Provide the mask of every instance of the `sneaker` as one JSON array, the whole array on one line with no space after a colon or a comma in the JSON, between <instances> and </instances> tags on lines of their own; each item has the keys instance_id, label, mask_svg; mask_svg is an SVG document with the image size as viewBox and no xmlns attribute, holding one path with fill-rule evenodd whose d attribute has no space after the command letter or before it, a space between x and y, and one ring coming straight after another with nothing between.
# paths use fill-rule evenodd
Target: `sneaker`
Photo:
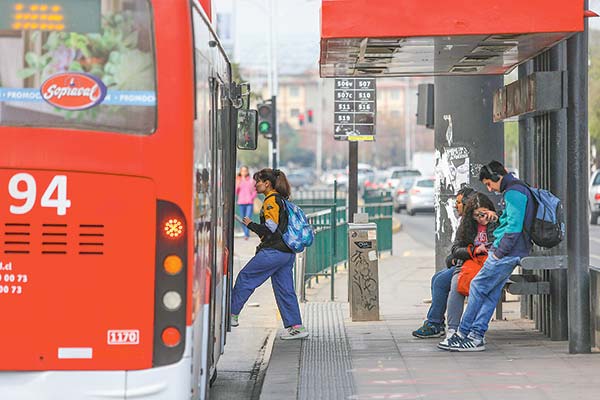
<instances>
[{"instance_id":1,"label":"sneaker","mask_svg":"<svg viewBox=\"0 0 600 400\"><path fill-rule=\"evenodd\" d=\"M456 331L457 330L452 329L448 329L446 336L446 338L440 342L437 346L439 348L443 350L448 350L449 348L449 340L455 335Z\"/></svg>"},{"instance_id":2,"label":"sneaker","mask_svg":"<svg viewBox=\"0 0 600 400\"><path fill-rule=\"evenodd\" d=\"M239 315L237 315L231 314L230 322L230 326L232 327L236 327L240 325L239 324L238 318L239 320Z\"/></svg>"},{"instance_id":3,"label":"sneaker","mask_svg":"<svg viewBox=\"0 0 600 400\"><path fill-rule=\"evenodd\" d=\"M296 325L286 329L286 331L279 337L283 340L285 340L302 339L308 337L309 335L308 331L301 325Z\"/></svg>"},{"instance_id":4,"label":"sneaker","mask_svg":"<svg viewBox=\"0 0 600 400\"><path fill-rule=\"evenodd\" d=\"M412 336L419 338L434 338L441 337L445 335L445 327L440 324L435 324L425 320L422 326L416 330L412 332Z\"/></svg>"},{"instance_id":5,"label":"sneaker","mask_svg":"<svg viewBox=\"0 0 600 400\"><path fill-rule=\"evenodd\" d=\"M466 337L459 340L460 341L450 343L449 348L450 351L459 352L476 352L485 350L485 345L483 339L479 340L470 337Z\"/></svg>"}]
</instances>

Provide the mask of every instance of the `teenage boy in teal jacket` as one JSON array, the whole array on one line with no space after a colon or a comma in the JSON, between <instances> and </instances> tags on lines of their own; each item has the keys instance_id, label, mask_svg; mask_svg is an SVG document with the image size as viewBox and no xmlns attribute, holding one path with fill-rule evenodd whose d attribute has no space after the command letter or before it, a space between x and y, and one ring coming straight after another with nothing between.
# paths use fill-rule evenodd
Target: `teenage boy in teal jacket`
<instances>
[{"instance_id":1,"label":"teenage boy in teal jacket","mask_svg":"<svg viewBox=\"0 0 600 400\"><path fill-rule=\"evenodd\" d=\"M481 351L485 350L484 337L495 308L499 300L504 286L514 269L519 263L521 259L529 254L532 244L524 227L531 227L534 216L534 204L529 191L525 184L507 172L504 166L499 161L492 161L481 169L479 180L491 191L503 193L504 210L499 220L499 225L494 232L495 240L489 251L489 255L483 267L471 283L467 307L462 317L458 332L449 339L449 350L461 352ZM489 212L489 218L493 219L498 218L493 212Z\"/></svg>"}]
</instances>

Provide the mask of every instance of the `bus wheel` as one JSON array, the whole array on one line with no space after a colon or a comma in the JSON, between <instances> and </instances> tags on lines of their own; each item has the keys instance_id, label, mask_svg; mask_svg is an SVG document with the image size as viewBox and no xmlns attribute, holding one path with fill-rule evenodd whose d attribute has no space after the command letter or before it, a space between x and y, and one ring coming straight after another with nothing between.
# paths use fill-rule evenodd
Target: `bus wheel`
<instances>
[{"instance_id":1,"label":"bus wheel","mask_svg":"<svg viewBox=\"0 0 600 400\"><path fill-rule=\"evenodd\" d=\"M214 372L210 379L209 386L212 387L217 378L217 369L215 366Z\"/></svg>"}]
</instances>

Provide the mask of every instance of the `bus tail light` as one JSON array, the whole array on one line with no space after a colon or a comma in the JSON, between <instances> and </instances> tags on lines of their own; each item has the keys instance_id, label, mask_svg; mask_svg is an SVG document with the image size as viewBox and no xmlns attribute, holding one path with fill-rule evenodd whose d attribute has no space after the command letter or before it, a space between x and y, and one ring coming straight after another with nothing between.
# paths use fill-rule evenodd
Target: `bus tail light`
<instances>
[{"instance_id":1,"label":"bus tail light","mask_svg":"<svg viewBox=\"0 0 600 400\"><path fill-rule=\"evenodd\" d=\"M179 361L183 355L185 344L187 296L187 245L188 239L185 216L179 207L175 204L167 201L157 200L156 234L155 277L153 363L154 367L172 364Z\"/></svg>"},{"instance_id":2,"label":"bus tail light","mask_svg":"<svg viewBox=\"0 0 600 400\"><path fill-rule=\"evenodd\" d=\"M594 198L596 199L594 200L600 200L600 193L596 193Z\"/></svg>"},{"instance_id":3,"label":"bus tail light","mask_svg":"<svg viewBox=\"0 0 600 400\"><path fill-rule=\"evenodd\" d=\"M164 259L163 263L163 267L165 272L170 275L176 275L181 271L183 267L183 263L180 257L176 255L169 255Z\"/></svg>"},{"instance_id":4,"label":"bus tail light","mask_svg":"<svg viewBox=\"0 0 600 400\"><path fill-rule=\"evenodd\" d=\"M161 337L162 341L165 346L171 348L175 347L180 344L181 340L181 334L177 328L173 327L168 327L162 332Z\"/></svg>"},{"instance_id":5,"label":"bus tail light","mask_svg":"<svg viewBox=\"0 0 600 400\"><path fill-rule=\"evenodd\" d=\"M166 218L163 223L163 232L165 236L169 239L174 239L172 240L179 239L184 233L184 225L180 219L176 218Z\"/></svg>"},{"instance_id":6,"label":"bus tail light","mask_svg":"<svg viewBox=\"0 0 600 400\"><path fill-rule=\"evenodd\" d=\"M165 308L166 308L170 311L175 311L179 309L181 307L182 303L182 297L178 292L174 291L168 291L163 297L163 304Z\"/></svg>"}]
</instances>

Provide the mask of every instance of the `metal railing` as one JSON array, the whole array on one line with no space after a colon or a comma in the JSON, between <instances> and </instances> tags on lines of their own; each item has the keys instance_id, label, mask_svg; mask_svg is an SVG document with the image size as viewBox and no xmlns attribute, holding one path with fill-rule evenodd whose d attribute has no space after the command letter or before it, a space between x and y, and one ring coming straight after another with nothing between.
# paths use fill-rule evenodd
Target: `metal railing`
<instances>
[{"instance_id":1,"label":"metal railing","mask_svg":"<svg viewBox=\"0 0 600 400\"><path fill-rule=\"evenodd\" d=\"M379 252L386 251L392 252L392 247L393 241L392 237L393 227L393 202L382 202L378 203L368 203L358 207L360 211L369 215L369 221L377 224L377 243Z\"/></svg>"},{"instance_id":2,"label":"metal railing","mask_svg":"<svg viewBox=\"0 0 600 400\"><path fill-rule=\"evenodd\" d=\"M591 265L589 270L590 276L590 288L591 322L591 343L592 347L600 348L600 267Z\"/></svg>"},{"instance_id":3,"label":"metal railing","mask_svg":"<svg viewBox=\"0 0 600 400\"><path fill-rule=\"evenodd\" d=\"M338 265L346 262L347 256L347 230L346 207L337 207L330 205L326 208L327 204L303 205L305 211L313 207L321 210L306 214L315 231L315 238L313 244L297 257L296 269L297 290L303 302L305 298L305 288L308 283L309 288L313 277L318 284L319 277L329 277L331 286L330 293L331 301L335 298L334 289L335 273Z\"/></svg>"},{"instance_id":4,"label":"metal railing","mask_svg":"<svg viewBox=\"0 0 600 400\"><path fill-rule=\"evenodd\" d=\"M293 201L304 210L311 224L315 229L315 239L313 245L297 255L296 264L296 289L300 298L305 302L305 288L310 286L313 278L317 284L320 277L330 277L330 295L332 302L335 297L335 273L339 265L343 264L347 265L348 243L347 237L348 233L346 198L345 192L339 197L335 184L334 189L296 192ZM372 192L358 210L369 215L369 220L377 224L378 244L379 251L392 251L392 226L393 204L390 196L386 193L373 195Z\"/></svg>"}]
</instances>

